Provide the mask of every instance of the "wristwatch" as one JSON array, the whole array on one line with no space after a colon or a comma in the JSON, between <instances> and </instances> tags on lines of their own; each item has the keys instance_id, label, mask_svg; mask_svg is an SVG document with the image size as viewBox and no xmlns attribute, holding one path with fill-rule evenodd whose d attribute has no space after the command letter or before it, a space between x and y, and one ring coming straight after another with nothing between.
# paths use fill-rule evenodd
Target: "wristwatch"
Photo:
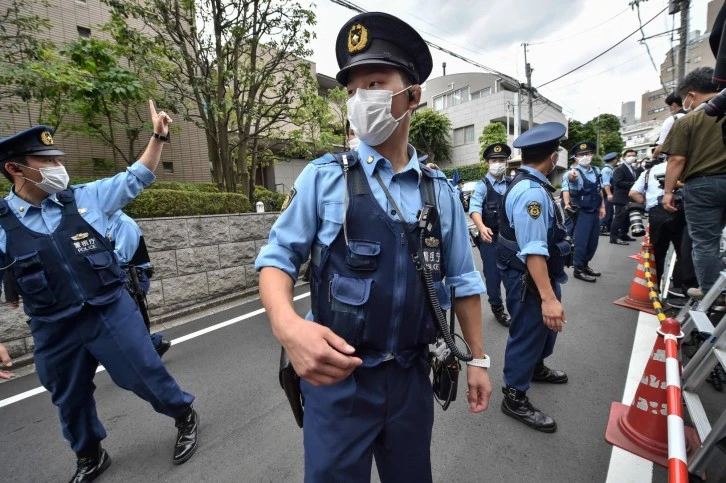
<instances>
[{"instance_id":1,"label":"wristwatch","mask_svg":"<svg viewBox=\"0 0 726 483\"><path fill-rule=\"evenodd\" d=\"M170 138L168 134L166 136L153 132L152 135L152 137L164 142L168 143L170 140Z\"/></svg>"},{"instance_id":2,"label":"wristwatch","mask_svg":"<svg viewBox=\"0 0 726 483\"><path fill-rule=\"evenodd\" d=\"M484 368L489 368L490 366L490 361L491 363L489 356L485 354L483 359L472 359L471 361L467 361L466 364L472 366Z\"/></svg>"}]
</instances>

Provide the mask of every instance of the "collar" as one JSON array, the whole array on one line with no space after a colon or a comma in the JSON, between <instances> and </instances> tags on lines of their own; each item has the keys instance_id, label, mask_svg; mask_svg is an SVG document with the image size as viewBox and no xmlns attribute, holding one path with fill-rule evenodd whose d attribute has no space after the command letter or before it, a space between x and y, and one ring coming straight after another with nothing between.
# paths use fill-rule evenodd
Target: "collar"
<instances>
[{"instance_id":1,"label":"collar","mask_svg":"<svg viewBox=\"0 0 726 483\"><path fill-rule=\"evenodd\" d=\"M372 147L361 141L358 148L359 161L362 165L368 177L373 177L374 172L381 166L385 166L392 170L392 166L389 160L385 158ZM396 174L401 175L413 171L420 182L422 174L416 150L410 143L407 147L408 154L410 158L409 162L401 172Z\"/></svg>"},{"instance_id":2,"label":"collar","mask_svg":"<svg viewBox=\"0 0 726 483\"><path fill-rule=\"evenodd\" d=\"M521 166L520 169L527 171L527 172L540 180L548 185L552 185L551 184L548 178L538 170L529 166L524 165L526 166Z\"/></svg>"},{"instance_id":3,"label":"collar","mask_svg":"<svg viewBox=\"0 0 726 483\"><path fill-rule=\"evenodd\" d=\"M29 203L15 194L13 186L9 194L5 199L13 212L19 219L23 219L26 214L32 209L40 209ZM60 206L63 206L57 199L56 193L47 197L41 202L41 206L52 202Z\"/></svg>"},{"instance_id":4,"label":"collar","mask_svg":"<svg viewBox=\"0 0 726 483\"><path fill-rule=\"evenodd\" d=\"M501 184L506 184L506 180L504 176L502 177L501 181L497 181L489 172L488 174L487 172L486 177L492 184L492 185Z\"/></svg>"},{"instance_id":5,"label":"collar","mask_svg":"<svg viewBox=\"0 0 726 483\"><path fill-rule=\"evenodd\" d=\"M584 173L588 173L593 169L591 164L587 169L586 169L579 165L578 165L574 168Z\"/></svg>"}]
</instances>

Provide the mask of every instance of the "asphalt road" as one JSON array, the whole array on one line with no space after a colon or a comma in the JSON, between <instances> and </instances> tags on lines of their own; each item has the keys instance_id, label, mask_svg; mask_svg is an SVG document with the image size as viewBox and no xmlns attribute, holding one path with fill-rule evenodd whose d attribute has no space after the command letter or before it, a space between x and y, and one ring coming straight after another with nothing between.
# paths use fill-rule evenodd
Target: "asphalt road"
<instances>
[{"instance_id":1,"label":"asphalt road","mask_svg":"<svg viewBox=\"0 0 726 483\"><path fill-rule=\"evenodd\" d=\"M639 312L614 306L612 301L628 293L636 262L626 257L638 251L635 244L625 247L611 245L603 238L593 266L604 273L595 285L572 279L563 289L568 324L558 340L554 355L547 362L551 367L568 371L570 383L560 386L535 385L528 393L533 403L555 418L559 427L555 434L538 433L503 415L500 410L502 377L501 371L507 331L493 320L488 304L484 303L485 349L492 359L491 375L494 391L489 412L471 416L460 399L446 413L437 408L432 451L435 482L605 482L612 448L603 440L611 403L622 397ZM197 396L195 406L201 418L200 446L194 458L178 468L171 463L175 429L171 420L154 412L147 403L114 385L105 371L95 376L97 409L109 435L103 443L114 463L98 481L249 482L302 481L303 467L302 433L295 424L277 380L279 349L263 313L173 346L163 360L183 388ZM0 409L0 482L67 482L75 468L75 459L63 437L48 393L42 393ZM168 330L165 337L175 339L261 308L259 301L251 302ZM0 384L0 401L38 386L37 377L33 374ZM714 411L726 405L726 396L711 390L706 405ZM309 297L304 297L295 304L301 315L309 308ZM666 481L665 471L655 469L653 482ZM307 284L295 288L298 295L307 293ZM723 461L712 467L723 470Z\"/></svg>"}]
</instances>

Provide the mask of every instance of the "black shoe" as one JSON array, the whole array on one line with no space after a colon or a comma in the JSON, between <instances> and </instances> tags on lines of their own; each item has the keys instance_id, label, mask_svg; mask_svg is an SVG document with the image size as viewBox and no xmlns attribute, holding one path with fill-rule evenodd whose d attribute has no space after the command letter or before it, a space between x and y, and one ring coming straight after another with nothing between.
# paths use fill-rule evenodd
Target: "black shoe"
<instances>
[{"instance_id":1,"label":"black shoe","mask_svg":"<svg viewBox=\"0 0 726 483\"><path fill-rule=\"evenodd\" d=\"M162 339L157 348L156 346L156 350L160 358L168 351L171 346L171 342L167 340L163 339Z\"/></svg>"},{"instance_id":2,"label":"black shoe","mask_svg":"<svg viewBox=\"0 0 726 483\"><path fill-rule=\"evenodd\" d=\"M599 272L586 265L582 271L586 274L594 277L598 277L602 275L601 272Z\"/></svg>"},{"instance_id":3,"label":"black shoe","mask_svg":"<svg viewBox=\"0 0 726 483\"><path fill-rule=\"evenodd\" d=\"M683 308L690 298L686 297L681 297L670 295L665 299L665 303L666 303L672 307L677 308Z\"/></svg>"},{"instance_id":4,"label":"black shoe","mask_svg":"<svg viewBox=\"0 0 726 483\"><path fill-rule=\"evenodd\" d=\"M621 237L621 240L628 242L638 241L636 239L626 235L626 236Z\"/></svg>"},{"instance_id":5,"label":"black shoe","mask_svg":"<svg viewBox=\"0 0 726 483\"><path fill-rule=\"evenodd\" d=\"M601 231L600 234L600 236L610 236L610 232L608 231Z\"/></svg>"},{"instance_id":6,"label":"black shoe","mask_svg":"<svg viewBox=\"0 0 726 483\"><path fill-rule=\"evenodd\" d=\"M723 392L723 385L718 375L714 369L710 374L709 377L706 378L706 382L711 384L714 389L715 390L719 392Z\"/></svg>"},{"instance_id":7,"label":"black shoe","mask_svg":"<svg viewBox=\"0 0 726 483\"><path fill-rule=\"evenodd\" d=\"M551 369L544 365L535 368L532 378L532 382L541 382L555 384L563 384L568 382L568 376L564 371Z\"/></svg>"},{"instance_id":8,"label":"black shoe","mask_svg":"<svg viewBox=\"0 0 726 483\"><path fill-rule=\"evenodd\" d=\"M505 327L509 327L511 318L505 311L503 305L491 305L491 309L498 323Z\"/></svg>"},{"instance_id":9,"label":"black shoe","mask_svg":"<svg viewBox=\"0 0 726 483\"><path fill-rule=\"evenodd\" d=\"M519 391L513 388L506 387L502 389L505 397L501 405L502 412L507 415L517 420L538 431L549 433L555 432L557 428L555 421L541 411L533 407L526 396L525 392Z\"/></svg>"},{"instance_id":10,"label":"black shoe","mask_svg":"<svg viewBox=\"0 0 726 483\"><path fill-rule=\"evenodd\" d=\"M575 267L573 273L575 278L577 278L584 281L592 283L596 282L596 278L590 275L585 272L583 267Z\"/></svg>"},{"instance_id":11,"label":"black shoe","mask_svg":"<svg viewBox=\"0 0 726 483\"><path fill-rule=\"evenodd\" d=\"M110 466L111 460L107 452L99 446L97 454L91 457L82 457L79 453L77 461L77 470L70 482L71 483L81 483L90 482L94 480Z\"/></svg>"},{"instance_id":12,"label":"black shoe","mask_svg":"<svg viewBox=\"0 0 726 483\"><path fill-rule=\"evenodd\" d=\"M612 244L623 245L629 245L629 243L627 241L619 239L615 240L610 240L611 245Z\"/></svg>"},{"instance_id":13,"label":"black shoe","mask_svg":"<svg viewBox=\"0 0 726 483\"><path fill-rule=\"evenodd\" d=\"M175 445L173 459L173 464L182 464L192 457L197 448L199 420L197 413L191 406L186 414L176 419L175 425L178 430L178 433Z\"/></svg>"}]
</instances>

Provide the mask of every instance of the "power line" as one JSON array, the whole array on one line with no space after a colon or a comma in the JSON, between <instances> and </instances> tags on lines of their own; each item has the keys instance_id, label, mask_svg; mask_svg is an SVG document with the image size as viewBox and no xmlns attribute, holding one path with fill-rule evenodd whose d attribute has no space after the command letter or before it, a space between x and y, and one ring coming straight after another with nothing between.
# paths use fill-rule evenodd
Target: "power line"
<instances>
[{"instance_id":1,"label":"power line","mask_svg":"<svg viewBox=\"0 0 726 483\"><path fill-rule=\"evenodd\" d=\"M591 63L597 59L601 57L615 48L640 31L641 28L649 24L664 12L666 11L668 7L666 7L662 10L647 22L637 29L615 44L593 58L577 67L537 87L538 89L554 82L574 72Z\"/></svg>"},{"instance_id":2,"label":"power line","mask_svg":"<svg viewBox=\"0 0 726 483\"><path fill-rule=\"evenodd\" d=\"M640 16L639 0L635 0L631 3L631 7L634 3L636 9L639 25L639 29L641 33L642 38L640 41L646 48L649 57L652 65L654 69L658 74L661 85L667 96L668 92L664 84L660 75L660 72L656 65L647 42L645 38L645 34L643 29L644 25L642 23L641 14Z\"/></svg>"},{"instance_id":3,"label":"power line","mask_svg":"<svg viewBox=\"0 0 726 483\"><path fill-rule=\"evenodd\" d=\"M609 72L643 56L647 54L645 52L641 52L641 53L631 58L612 67L597 73L563 86L559 87L562 89L575 85L590 79Z\"/></svg>"},{"instance_id":4,"label":"power line","mask_svg":"<svg viewBox=\"0 0 726 483\"><path fill-rule=\"evenodd\" d=\"M558 39L547 41L538 42L527 44L532 46L549 44L571 39L582 35L590 33L594 30L606 24L628 11L628 7L621 12L597 25L596 25L576 34L566 37Z\"/></svg>"}]
</instances>

